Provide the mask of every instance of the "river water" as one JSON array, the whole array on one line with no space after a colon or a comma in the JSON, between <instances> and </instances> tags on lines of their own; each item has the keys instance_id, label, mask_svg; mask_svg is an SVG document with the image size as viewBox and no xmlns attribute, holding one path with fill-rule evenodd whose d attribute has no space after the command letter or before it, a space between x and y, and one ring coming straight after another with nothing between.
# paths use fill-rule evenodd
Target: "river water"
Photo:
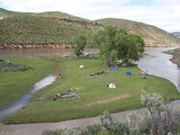
<instances>
[{"instance_id":1,"label":"river water","mask_svg":"<svg viewBox=\"0 0 180 135\"><path fill-rule=\"evenodd\" d=\"M144 71L148 70L148 72L149 74L164 78L168 79L169 80L173 83L174 83L178 90L180 91L180 68L175 64L168 60L173 57L172 56L172 55L161 53L164 51L171 50L175 48L146 48L145 52L144 53L145 55L140 60L140 61L135 62L137 63L139 68Z\"/></svg>"},{"instance_id":2,"label":"river water","mask_svg":"<svg viewBox=\"0 0 180 135\"><path fill-rule=\"evenodd\" d=\"M49 56L53 56L68 55L73 53L73 49L49 49L43 48L45 49L10 49L12 50L6 49L0 49L0 58L16 57L38 57ZM89 53L92 52L96 53L99 52L98 49L90 48L85 48L84 52L87 53L85 52Z\"/></svg>"}]
</instances>

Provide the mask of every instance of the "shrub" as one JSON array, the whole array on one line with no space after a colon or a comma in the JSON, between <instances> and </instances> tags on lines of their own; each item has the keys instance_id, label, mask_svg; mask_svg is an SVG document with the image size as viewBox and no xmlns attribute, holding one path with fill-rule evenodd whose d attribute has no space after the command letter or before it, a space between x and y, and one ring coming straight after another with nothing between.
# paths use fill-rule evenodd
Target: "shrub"
<instances>
[{"instance_id":1,"label":"shrub","mask_svg":"<svg viewBox=\"0 0 180 135\"><path fill-rule=\"evenodd\" d=\"M6 64L6 62L1 62L0 65L1 70L0 71L2 70L4 72L13 71L11 72L20 71L25 71L30 70L28 69L34 70L34 68L29 66L28 68L26 65L14 63L10 63Z\"/></svg>"}]
</instances>

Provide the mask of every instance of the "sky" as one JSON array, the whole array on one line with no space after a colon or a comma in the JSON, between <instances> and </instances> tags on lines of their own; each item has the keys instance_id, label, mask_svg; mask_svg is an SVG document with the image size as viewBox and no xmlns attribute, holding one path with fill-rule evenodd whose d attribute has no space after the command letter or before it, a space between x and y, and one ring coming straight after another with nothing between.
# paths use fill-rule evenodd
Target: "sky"
<instances>
[{"instance_id":1,"label":"sky","mask_svg":"<svg viewBox=\"0 0 180 135\"><path fill-rule=\"evenodd\" d=\"M152 25L156 26L168 32L180 32L180 0L0 0L0 8L4 8L4 9L12 11L31 12L35 12L37 13L49 11L58 11L67 13L76 16L84 18L91 20L94 20L106 18L113 18L126 19L134 21L141 22Z\"/></svg>"}]
</instances>

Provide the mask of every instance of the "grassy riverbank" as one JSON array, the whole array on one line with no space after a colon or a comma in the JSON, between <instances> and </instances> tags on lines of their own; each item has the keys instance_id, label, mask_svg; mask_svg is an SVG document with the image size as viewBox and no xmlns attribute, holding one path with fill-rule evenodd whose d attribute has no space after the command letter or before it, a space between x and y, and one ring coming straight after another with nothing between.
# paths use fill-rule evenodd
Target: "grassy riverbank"
<instances>
[{"instance_id":1,"label":"grassy riverbank","mask_svg":"<svg viewBox=\"0 0 180 135\"><path fill-rule=\"evenodd\" d=\"M9 60L12 64L21 65L21 64L26 65L27 68L29 66L35 69L33 70L22 71L18 71L12 72L14 71L8 71L9 69L5 67L0 67L0 74L1 78L0 85L0 109L4 108L6 106L13 101L21 97L26 94L31 90L33 89L33 85L38 81L43 78L49 75L50 70L49 68L55 63L51 61L50 60L34 58L7 58L2 60L6 61Z\"/></svg>"},{"instance_id":2,"label":"grassy riverbank","mask_svg":"<svg viewBox=\"0 0 180 135\"><path fill-rule=\"evenodd\" d=\"M173 56L170 60L174 63L178 65L180 68L180 48L178 48L171 50L163 52L167 54L173 55Z\"/></svg>"},{"instance_id":3,"label":"grassy riverbank","mask_svg":"<svg viewBox=\"0 0 180 135\"><path fill-rule=\"evenodd\" d=\"M45 63L40 63L35 66L39 67L42 66L42 71L41 77L49 74L52 73L55 75L59 72L61 72L63 78L57 78L53 84L49 85L41 90L36 92L31 100L31 104L24 108L18 112L3 120L3 123L24 123L47 122L54 122L67 120L81 118L96 116L100 114L105 110L106 110L112 113L128 110L137 109L142 107L140 100L141 90L145 90L149 93L157 93L162 95L164 99L168 102L175 100L180 99L180 95L176 88L174 84L169 81L165 79L153 76L147 76L147 80L141 79L142 74L140 73L138 68L134 67L130 67L126 68L122 67L118 67L117 71L107 70L100 59L85 59L85 58L77 60L78 59L72 58L57 58L53 61L47 60L42 59ZM71 88L73 86L77 87L79 91L74 92L79 95L82 99L75 98L73 99L68 98L60 99L56 101L52 100L53 97L55 97L56 93L60 93L65 91ZM92 76L88 76L88 74L97 72L99 71L105 71L106 73L102 75ZM31 74L32 79L37 73L37 71L33 70L24 72L24 74ZM110 89L106 86L111 83L113 83L118 87L115 89ZM133 76L127 76L125 71L131 71L133 74ZM29 87L26 91L31 90L33 85L32 82L33 79L26 82L31 81L31 85ZM86 67L83 69L79 69L80 64ZM23 87L19 85L23 90L28 88ZM44 68L44 64L47 62L47 64ZM18 75L20 79L23 76ZM38 80L37 77L34 82ZM11 89L10 85L8 89ZM2 97L3 100L6 97Z\"/></svg>"}]
</instances>

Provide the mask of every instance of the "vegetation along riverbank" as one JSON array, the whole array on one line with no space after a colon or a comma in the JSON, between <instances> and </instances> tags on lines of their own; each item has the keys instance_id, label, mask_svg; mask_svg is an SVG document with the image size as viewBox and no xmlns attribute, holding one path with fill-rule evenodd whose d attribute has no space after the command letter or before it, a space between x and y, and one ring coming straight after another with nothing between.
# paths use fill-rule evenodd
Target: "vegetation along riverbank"
<instances>
[{"instance_id":1,"label":"vegetation along riverbank","mask_svg":"<svg viewBox=\"0 0 180 135\"><path fill-rule=\"evenodd\" d=\"M26 65L31 66L35 69L22 72L19 71L15 72L5 72L1 73L2 79L1 96L2 94L1 101L9 101L5 103L1 102L6 106L10 102L24 95L33 88L33 85L42 78L48 75L57 75L59 71L63 77L57 78L54 83L36 92L31 99L31 103L16 113L4 119L2 122L7 124L18 123L26 123L49 122L54 122L67 120L81 118L91 117L99 115L106 110L111 113L119 112L127 110L131 110L141 108L143 107L140 101L141 90L144 90L149 93L157 93L163 96L166 102L179 99L180 97L179 93L176 88L174 84L169 81L165 79L149 75L146 79L141 79L142 75L137 67L125 67L119 66L116 71L109 70L100 59L100 55L94 55L95 59L90 59L87 57L85 57L78 59L74 57L70 57L64 58L60 57L32 58L10 58L11 62L21 62ZM79 89L79 91L75 91L75 94L79 95L82 99L76 98L61 98L55 101L53 99L57 93L62 93L69 89L73 86ZM89 76L89 74L98 72L100 71L105 71L105 74L98 75L94 76ZM113 82L117 88L115 89L111 89L106 86ZM132 72L133 76L126 75L127 70ZM79 68L80 65L84 65L84 69ZM15 97L14 95L19 95Z\"/></svg>"},{"instance_id":2,"label":"vegetation along riverbank","mask_svg":"<svg viewBox=\"0 0 180 135\"><path fill-rule=\"evenodd\" d=\"M172 50L166 51L164 53L173 55L173 56L170 60L174 63L178 65L180 68L180 48L177 48Z\"/></svg>"}]
</instances>

